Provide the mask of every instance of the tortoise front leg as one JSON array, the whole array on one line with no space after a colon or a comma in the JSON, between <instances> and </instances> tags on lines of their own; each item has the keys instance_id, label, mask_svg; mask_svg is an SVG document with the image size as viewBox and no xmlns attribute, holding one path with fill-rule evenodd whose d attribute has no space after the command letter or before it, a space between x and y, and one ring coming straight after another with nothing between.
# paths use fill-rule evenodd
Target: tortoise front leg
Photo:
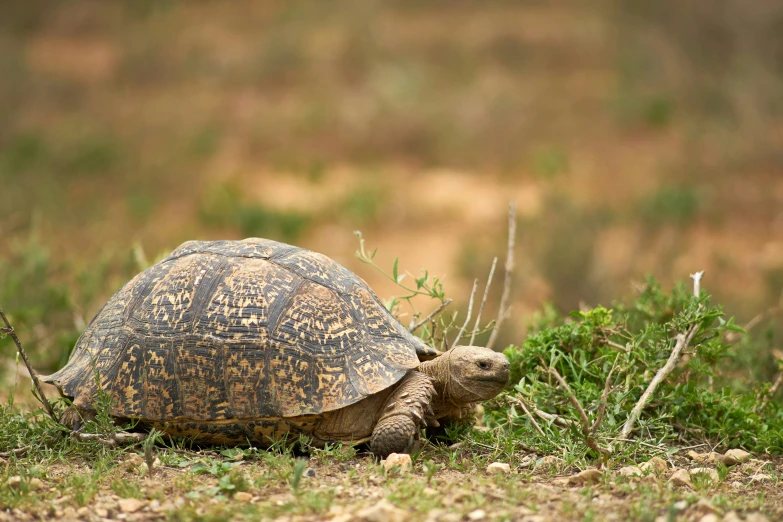
<instances>
[{"instance_id":1,"label":"tortoise front leg","mask_svg":"<svg viewBox=\"0 0 783 522\"><path fill-rule=\"evenodd\" d=\"M418 436L420 427L427 422L434 422L431 404L435 391L430 377L418 371L411 371L404 377L385 403L379 420L374 428L370 442L371 451L375 454L384 457L392 453L410 453Z\"/></svg>"}]
</instances>

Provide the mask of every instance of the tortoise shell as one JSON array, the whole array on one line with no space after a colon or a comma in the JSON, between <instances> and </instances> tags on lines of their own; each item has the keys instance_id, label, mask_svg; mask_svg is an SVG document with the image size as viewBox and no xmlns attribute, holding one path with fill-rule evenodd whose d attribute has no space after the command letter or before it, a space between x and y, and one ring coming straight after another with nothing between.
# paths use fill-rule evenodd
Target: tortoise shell
<instances>
[{"instance_id":1,"label":"tortoise shell","mask_svg":"<svg viewBox=\"0 0 783 522\"><path fill-rule=\"evenodd\" d=\"M212 421L290 417L322 413L343 408L397 383L407 372L419 365L419 359L438 354L412 335L390 314L363 280L322 254L265 239L248 239L242 241L186 242L169 256L133 278L104 305L79 339L66 366L45 380L53 383L80 408L93 410L99 388L110 394L112 416L154 421Z\"/></svg>"}]
</instances>

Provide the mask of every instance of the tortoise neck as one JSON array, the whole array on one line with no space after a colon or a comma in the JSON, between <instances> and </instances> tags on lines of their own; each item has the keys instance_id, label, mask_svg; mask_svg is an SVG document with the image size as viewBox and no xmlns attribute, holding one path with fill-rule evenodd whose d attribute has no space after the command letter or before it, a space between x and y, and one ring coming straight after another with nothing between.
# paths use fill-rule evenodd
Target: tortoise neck
<instances>
[{"instance_id":1,"label":"tortoise neck","mask_svg":"<svg viewBox=\"0 0 783 522\"><path fill-rule=\"evenodd\" d=\"M451 410L459 405L454 403L450 393L449 393L451 385L450 356L450 352L446 352L442 355L432 360L421 363L418 370L430 377L435 388L437 396L433 398L433 408L437 417L441 414Z\"/></svg>"}]
</instances>

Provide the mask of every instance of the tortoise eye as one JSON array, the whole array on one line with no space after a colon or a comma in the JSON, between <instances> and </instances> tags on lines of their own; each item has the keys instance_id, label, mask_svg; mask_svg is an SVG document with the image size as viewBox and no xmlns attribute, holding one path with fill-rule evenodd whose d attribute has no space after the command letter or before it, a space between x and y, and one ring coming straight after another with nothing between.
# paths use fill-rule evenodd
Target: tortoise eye
<instances>
[{"instance_id":1,"label":"tortoise eye","mask_svg":"<svg viewBox=\"0 0 783 522\"><path fill-rule=\"evenodd\" d=\"M491 366L491 364L489 362L485 361L481 360L483 361L479 361L477 364L480 369L485 370L489 369Z\"/></svg>"}]
</instances>

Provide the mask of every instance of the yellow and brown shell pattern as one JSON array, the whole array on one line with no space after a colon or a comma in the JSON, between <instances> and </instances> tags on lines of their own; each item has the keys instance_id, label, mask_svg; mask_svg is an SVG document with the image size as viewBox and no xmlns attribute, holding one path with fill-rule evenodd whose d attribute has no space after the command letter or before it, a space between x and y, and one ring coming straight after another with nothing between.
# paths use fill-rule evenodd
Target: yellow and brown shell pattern
<instances>
[{"instance_id":1,"label":"yellow and brown shell pattern","mask_svg":"<svg viewBox=\"0 0 783 522\"><path fill-rule=\"evenodd\" d=\"M419 364L419 358L437 355L395 320L363 280L324 255L266 239L248 239L241 241L187 242L175 250L169 257L133 278L105 304L79 339L66 366L45 380L57 385L64 396L71 397L77 408L93 411L98 388L104 390L112 399L112 414L212 441L253 440L277 431L286 432L293 425L307 427L312 416L346 407L393 385ZM282 424L284 418L297 418L302 421Z\"/></svg>"}]
</instances>

